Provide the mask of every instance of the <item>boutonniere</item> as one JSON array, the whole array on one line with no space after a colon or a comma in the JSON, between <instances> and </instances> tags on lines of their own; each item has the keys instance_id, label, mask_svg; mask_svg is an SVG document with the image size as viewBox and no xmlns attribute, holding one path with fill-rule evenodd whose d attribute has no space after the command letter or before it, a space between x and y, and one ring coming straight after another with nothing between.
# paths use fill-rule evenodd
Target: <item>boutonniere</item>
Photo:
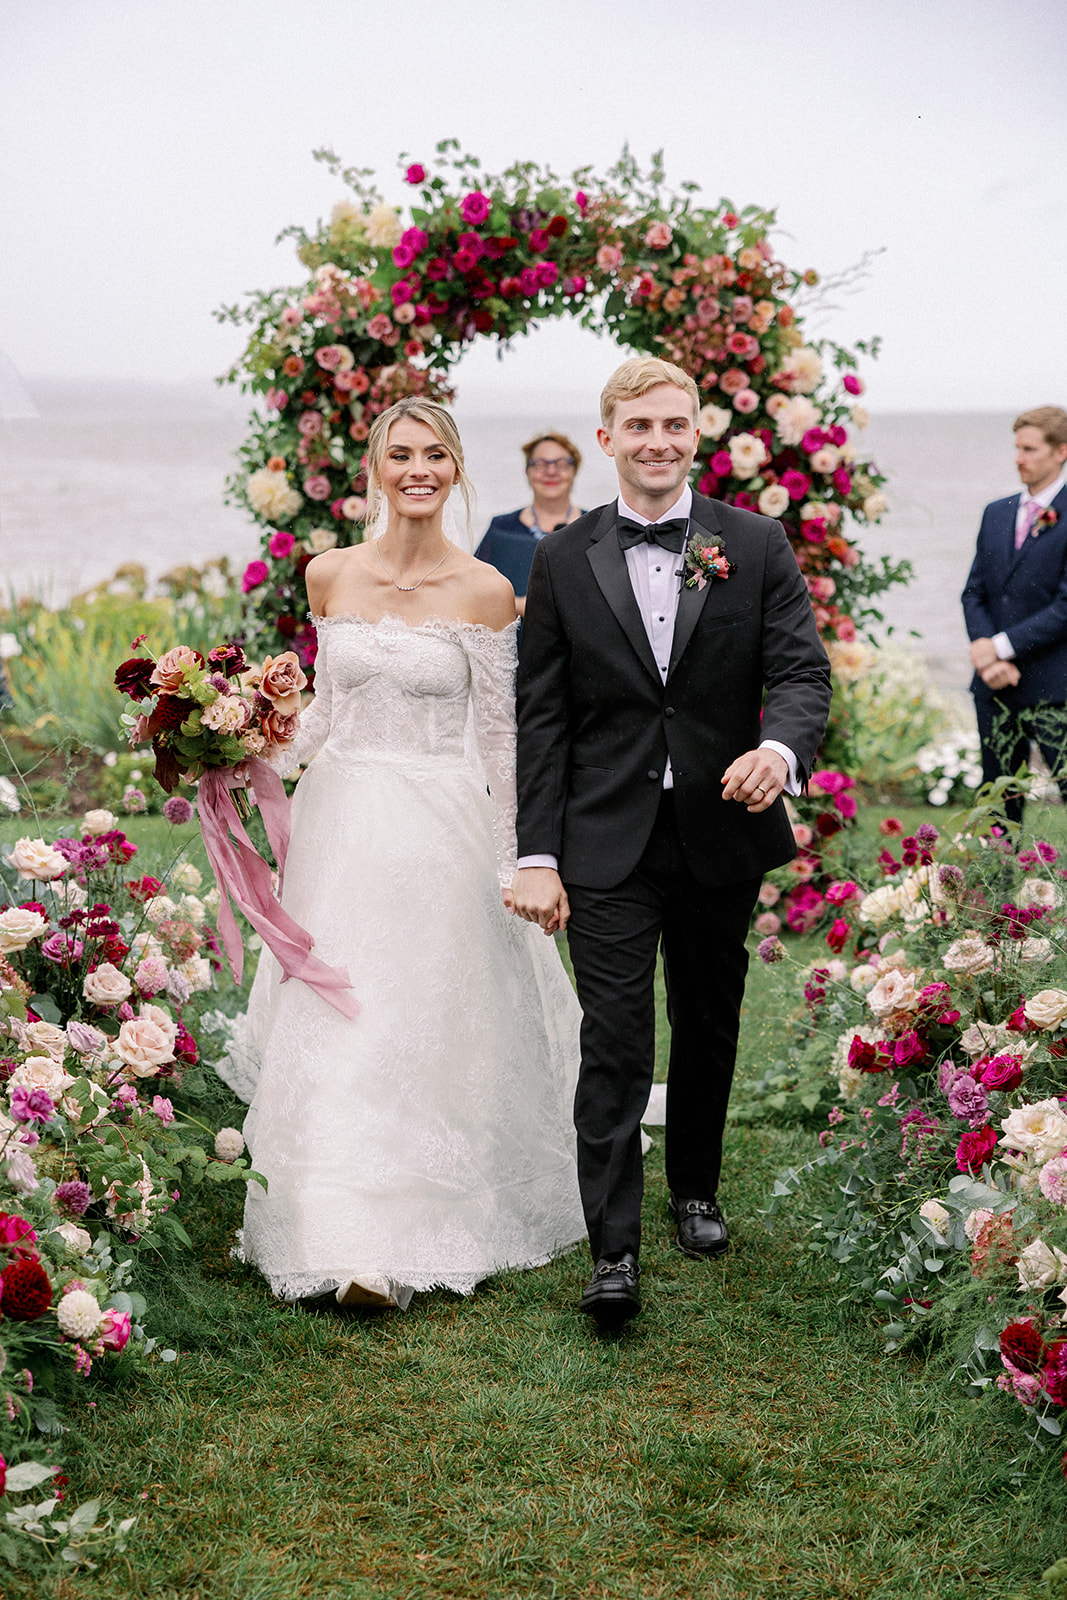
<instances>
[{"instance_id":1,"label":"boutonniere","mask_svg":"<svg viewBox=\"0 0 1067 1600\"><path fill-rule=\"evenodd\" d=\"M736 568L736 564L729 561L725 554L724 542L721 536L698 530L691 535L685 551L686 586L703 590L707 583L717 579L726 580Z\"/></svg>"},{"instance_id":2,"label":"boutonniere","mask_svg":"<svg viewBox=\"0 0 1067 1600\"><path fill-rule=\"evenodd\" d=\"M1039 512L1030 531L1030 537L1035 538L1058 522L1058 513L1051 507L1046 507Z\"/></svg>"}]
</instances>

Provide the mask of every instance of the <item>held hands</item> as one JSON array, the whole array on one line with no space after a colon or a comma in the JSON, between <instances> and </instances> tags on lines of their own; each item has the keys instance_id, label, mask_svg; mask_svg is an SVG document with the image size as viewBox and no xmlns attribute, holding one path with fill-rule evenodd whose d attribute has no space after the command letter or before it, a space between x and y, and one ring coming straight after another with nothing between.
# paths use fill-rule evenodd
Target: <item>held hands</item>
<instances>
[{"instance_id":1,"label":"held hands","mask_svg":"<svg viewBox=\"0 0 1067 1600\"><path fill-rule=\"evenodd\" d=\"M984 684L994 691L1015 686L1020 680L1021 674L1014 661L999 659L992 639L982 637L971 642L970 655L973 666Z\"/></svg>"},{"instance_id":2,"label":"held hands","mask_svg":"<svg viewBox=\"0 0 1067 1600\"><path fill-rule=\"evenodd\" d=\"M741 755L727 769L722 778L724 799L740 801L750 813L759 813L768 809L781 793L788 776L788 767L784 758L777 752L768 748L760 748Z\"/></svg>"},{"instance_id":3,"label":"held hands","mask_svg":"<svg viewBox=\"0 0 1067 1600\"><path fill-rule=\"evenodd\" d=\"M524 920L537 923L547 935L564 930L569 920L569 903L559 875L554 869L545 867L527 867L516 871L510 893L505 890L505 903L509 909Z\"/></svg>"}]
</instances>

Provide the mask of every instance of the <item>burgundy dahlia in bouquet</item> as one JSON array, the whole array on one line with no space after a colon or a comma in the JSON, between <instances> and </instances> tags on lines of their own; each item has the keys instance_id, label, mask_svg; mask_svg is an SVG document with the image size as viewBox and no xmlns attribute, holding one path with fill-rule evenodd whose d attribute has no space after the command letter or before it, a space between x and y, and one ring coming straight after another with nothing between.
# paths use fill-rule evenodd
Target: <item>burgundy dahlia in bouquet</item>
<instances>
[{"instance_id":1,"label":"burgundy dahlia in bouquet","mask_svg":"<svg viewBox=\"0 0 1067 1600\"><path fill-rule=\"evenodd\" d=\"M158 657L135 655L120 664L114 675L116 689L138 703L138 712L122 714L131 746L150 743L156 758L156 777L164 791L173 792L181 781L196 781L205 771L240 767L249 757L269 756L291 744L299 725L300 693L308 682L294 651L267 658L261 669L249 671L241 646L230 641L213 649L206 658L187 645L174 646ZM144 644L143 636L134 642L135 651Z\"/></svg>"}]
</instances>

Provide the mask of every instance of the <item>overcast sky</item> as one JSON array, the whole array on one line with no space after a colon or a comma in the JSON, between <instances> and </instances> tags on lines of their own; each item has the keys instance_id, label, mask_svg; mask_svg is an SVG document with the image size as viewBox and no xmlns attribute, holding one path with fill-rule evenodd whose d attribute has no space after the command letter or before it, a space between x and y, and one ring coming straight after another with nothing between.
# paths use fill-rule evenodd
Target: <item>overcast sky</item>
<instances>
[{"instance_id":1,"label":"overcast sky","mask_svg":"<svg viewBox=\"0 0 1067 1600\"><path fill-rule=\"evenodd\" d=\"M881 248L863 287L820 325L838 339L881 333L883 357L867 368L872 408L1001 410L1067 400L1067 261L1065 32L1055 0L773 0L743 8L733 0L545 0L533 7L502 0L330 0L0 0L0 344L26 376L125 377L180 381L218 373L237 355L239 334L212 321L211 308L250 289L300 281L290 244L272 244L281 227L325 215L344 191L309 154L329 144L350 164L374 168L388 199L405 200L396 155L427 160L439 138L454 136L493 172L520 158L547 162L563 174L589 162L603 172L627 141L640 160L662 146L670 181L697 180L709 205L721 197L778 208L780 254L792 265L834 272ZM499 366L485 340L465 360L459 380L465 401L512 404L520 393L595 389L616 358L613 348L563 323L542 330Z\"/></svg>"}]
</instances>

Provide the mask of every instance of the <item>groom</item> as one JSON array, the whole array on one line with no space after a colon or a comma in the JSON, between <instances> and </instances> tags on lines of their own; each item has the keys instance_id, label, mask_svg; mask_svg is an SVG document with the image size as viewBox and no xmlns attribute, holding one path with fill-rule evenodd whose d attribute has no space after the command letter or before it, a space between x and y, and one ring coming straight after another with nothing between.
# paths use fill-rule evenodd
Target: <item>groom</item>
<instances>
[{"instance_id":1,"label":"groom","mask_svg":"<svg viewBox=\"0 0 1067 1600\"><path fill-rule=\"evenodd\" d=\"M745 941L762 874L795 856L794 838L780 795L800 792L823 734L830 701L829 667L798 566L780 523L695 495L687 484L699 437L697 386L681 368L654 357L625 361L602 391L599 444L616 465L620 497L540 541L530 577L518 680L518 867L513 886L515 911L550 932L565 926L583 1015L581 1068L575 1103L579 1179L595 1269L580 1305L603 1327L618 1327L640 1309L638 1261L643 1174L639 1129L654 1071L654 963L662 941L671 1036L666 1127L666 1168L679 1248L692 1257L713 1257L729 1248L728 1230L717 1201L723 1131L734 1065L748 956ZM687 559L702 564L693 584Z\"/></svg>"}]
</instances>

